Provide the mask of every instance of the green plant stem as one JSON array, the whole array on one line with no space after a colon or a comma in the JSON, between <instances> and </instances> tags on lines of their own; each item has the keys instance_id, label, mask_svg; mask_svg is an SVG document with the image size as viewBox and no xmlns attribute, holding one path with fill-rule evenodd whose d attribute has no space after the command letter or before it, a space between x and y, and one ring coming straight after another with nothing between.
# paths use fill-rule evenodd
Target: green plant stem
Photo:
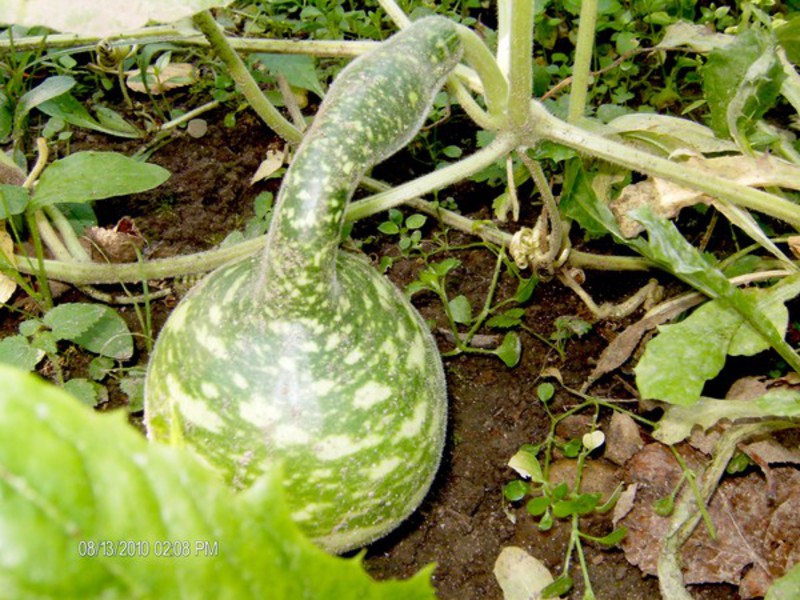
<instances>
[{"instance_id":1,"label":"green plant stem","mask_svg":"<svg viewBox=\"0 0 800 600\"><path fill-rule=\"evenodd\" d=\"M454 96L459 104L467 114L481 129L488 130L499 130L502 126L502 121L491 117L478 103L473 97L462 82L454 77L450 77L447 83L447 87L450 94Z\"/></svg>"},{"instance_id":2,"label":"green plant stem","mask_svg":"<svg viewBox=\"0 0 800 600\"><path fill-rule=\"evenodd\" d=\"M542 138L557 142L579 151L638 172L667 179L732 203L740 207L754 210L784 221L800 231L800 206L781 197L758 190L692 167L639 151L623 144L607 139L561 120L550 114L538 102L531 102L534 132L527 141L527 145L535 145L537 139Z\"/></svg>"},{"instance_id":3,"label":"green plant stem","mask_svg":"<svg viewBox=\"0 0 800 600\"><path fill-rule=\"evenodd\" d=\"M542 259L544 268L551 267L560 253L565 240L564 227L556 199L553 195L544 172L539 162L532 159L528 156L525 148L519 148L516 153L528 170L543 201L544 213L540 218L545 218L549 221L550 229L547 252ZM534 272L537 266L534 265Z\"/></svg>"},{"instance_id":4,"label":"green plant stem","mask_svg":"<svg viewBox=\"0 0 800 600\"><path fill-rule=\"evenodd\" d=\"M512 127L519 131L525 128L531 113L526 108L532 93L532 55L533 33L533 17L534 3L530 0L507 0L510 4L510 33L511 37L509 51L509 91L508 112Z\"/></svg>"},{"instance_id":5,"label":"green plant stem","mask_svg":"<svg viewBox=\"0 0 800 600\"><path fill-rule=\"evenodd\" d=\"M658 569L659 585L662 596L665 600L691 600L692 596L685 590L680 564L679 552L682 545L691 535L701 518L701 511L696 510L696 500L691 490L687 490L681 496L674 510L658 561ZM708 503L718 485L727 465L740 443L750 438L783 429L797 427L796 423L784 421L771 421L752 424L734 425L724 433L716 443L711 463L706 470L702 481L701 496L703 503Z\"/></svg>"},{"instance_id":6,"label":"green plant stem","mask_svg":"<svg viewBox=\"0 0 800 600\"><path fill-rule=\"evenodd\" d=\"M499 280L505 255L505 251L502 247L498 253L495 267L489 288L486 293L485 300L481 312L477 316L472 326L464 337L464 343L469 344L471 340L483 324L491 312L492 304L495 293ZM459 337L457 331L454 330L457 339Z\"/></svg>"},{"instance_id":7,"label":"green plant stem","mask_svg":"<svg viewBox=\"0 0 800 600\"><path fill-rule=\"evenodd\" d=\"M596 31L597 9L597 0L582 0L580 10L578 36L573 67L572 80L569 103L568 119L569 123L576 123L584 115L588 93L588 87L590 78L591 62Z\"/></svg>"},{"instance_id":8,"label":"green plant stem","mask_svg":"<svg viewBox=\"0 0 800 600\"><path fill-rule=\"evenodd\" d=\"M378 0L379 5L381 6L390 18L399 28L403 28L410 24L410 20L399 5L393 0Z\"/></svg>"},{"instance_id":9,"label":"green plant stem","mask_svg":"<svg viewBox=\"0 0 800 600\"><path fill-rule=\"evenodd\" d=\"M15 262L20 272L24 272L25 266L30 268L29 273L34 275L39 285L39 293L46 310L53 306L53 301L48 280L48 275L45 269L44 249L43 247L39 229L36 222L36 216L28 210L26 217L31 234L31 239L34 246L36 257L36 263L34 264L29 257L18 257Z\"/></svg>"},{"instance_id":10,"label":"green plant stem","mask_svg":"<svg viewBox=\"0 0 800 600\"><path fill-rule=\"evenodd\" d=\"M499 129L505 122L504 114L509 102L509 85L486 44L469 28L459 25L457 29L464 51L464 60L474 69L481 81L487 108L490 118L496 122L495 129ZM525 100L524 107L529 99L529 95ZM453 75L451 79L457 77Z\"/></svg>"},{"instance_id":11,"label":"green plant stem","mask_svg":"<svg viewBox=\"0 0 800 600\"><path fill-rule=\"evenodd\" d=\"M71 262L73 258L68 249L64 245L56 232L53 228L43 210L38 210L33 213L32 220L34 225L38 231L41 239L53 255L60 261Z\"/></svg>"},{"instance_id":12,"label":"green plant stem","mask_svg":"<svg viewBox=\"0 0 800 600\"><path fill-rule=\"evenodd\" d=\"M202 105L188 112L165 123L159 127L159 130L163 132L177 127L193 119L198 117L203 114L220 106L221 104L218 100L213 100Z\"/></svg>"},{"instance_id":13,"label":"green plant stem","mask_svg":"<svg viewBox=\"0 0 800 600\"><path fill-rule=\"evenodd\" d=\"M443 188L471 176L505 155L516 145L516 137L509 135L499 135L490 144L464 159L384 192L379 193L352 204L348 209L348 218L357 220L369 215L384 211L399 205L409 200Z\"/></svg>"},{"instance_id":14,"label":"green plant stem","mask_svg":"<svg viewBox=\"0 0 800 600\"><path fill-rule=\"evenodd\" d=\"M80 243L72 226L58 207L54 205L49 205L43 209L57 229L64 244L73 261L91 262L91 257Z\"/></svg>"},{"instance_id":15,"label":"green plant stem","mask_svg":"<svg viewBox=\"0 0 800 600\"><path fill-rule=\"evenodd\" d=\"M194 22L207 38L220 58L224 62L241 93L263 121L279 135L288 142L298 144L302 138L302 133L286 119L280 113L265 96L237 53L229 44L221 29L208 11L204 11L194 16Z\"/></svg>"}]
</instances>

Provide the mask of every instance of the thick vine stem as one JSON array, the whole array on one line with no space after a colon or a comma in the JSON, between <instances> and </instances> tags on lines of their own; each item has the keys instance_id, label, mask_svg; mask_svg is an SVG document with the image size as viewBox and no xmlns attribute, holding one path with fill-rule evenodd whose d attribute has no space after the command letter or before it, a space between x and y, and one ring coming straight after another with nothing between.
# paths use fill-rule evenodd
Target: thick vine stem
<instances>
[{"instance_id":1,"label":"thick vine stem","mask_svg":"<svg viewBox=\"0 0 800 600\"><path fill-rule=\"evenodd\" d=\"M617 165L623 166L637 172L670 180L715 197L724 199L740 207L754 210L784 221L800 231L800 208L794 203L778 196L761 191L706 172L628 147L624 144L607 139L561 120L547 112L541 104L534 101L530 104L532 129L527 144L533 145L540 139L550 140Z\"/></svg>"},{"instance_id":2,"label":"thick vine stem","mask_svg":"<svg viewBox=\"0 0 800 600\"><path fill-rule=\"evenodd\" d=\"M265 96L237 53L229 44L221 29L208 11L204 11L194 16L194 22L208 39L217 54L227 67L238 88L262 120L280 136L291 143L299 143L302 138L302 133L280 114L280 113Z\"/></svg>"},{"instance_id":3,"label":"thick vine stem","mask_svg":"<svg viewBox=\"0 0 800 600\"><path fill-rule=\"evenodd\" d=\"M532 59L534 2L528 0L506 0L510 2L511 20L510 27L509 70L509 93L508 112L512 126L520 131L526 128L530 114L525 108L531 97L532 91Z\"/></svg>"},{"instance_id":4,"label":"thick vine stem","mask_svg":"<svg viewBox=\"0 0 800 600\"><path fill-rule=\"evenodd\" d=\"M597 0L582 0L580 12L578 36L573 67L572 83L570 94L568 122L577 123L584 113L587 99L592 55L596 26L598 6Z\"/></svg>"}]
</instances>

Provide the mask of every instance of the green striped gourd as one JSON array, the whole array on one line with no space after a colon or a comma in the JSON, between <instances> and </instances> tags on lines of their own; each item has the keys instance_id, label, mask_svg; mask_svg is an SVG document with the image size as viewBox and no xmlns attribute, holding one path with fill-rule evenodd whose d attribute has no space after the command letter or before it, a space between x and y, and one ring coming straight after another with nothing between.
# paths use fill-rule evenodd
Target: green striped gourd
<instances>
[{"instance_id":1,"label":"green striped gourd","mask_svg":"<svg viewBox=\"0 0 800 600\"><path fill-rule=\"evenodd\" d=\"M333 85L284 178L264 254L219 268L194 287L174 310L158 337L148 369L145 394L146 423L151 440L189 445L238 489L248 487L263 470L266 461L281 460L294 519L318 544L334 553L365 545L392 530L416 508L428 490L440 462L446 427L446 390L440 356L426 325L401 292L359 257L338 250L345 207L365 170L402 148L419 129L444 79L461 57L455 25L440 17L428 17L415 23L344 69Z\"/></svg>"}]
</instances>

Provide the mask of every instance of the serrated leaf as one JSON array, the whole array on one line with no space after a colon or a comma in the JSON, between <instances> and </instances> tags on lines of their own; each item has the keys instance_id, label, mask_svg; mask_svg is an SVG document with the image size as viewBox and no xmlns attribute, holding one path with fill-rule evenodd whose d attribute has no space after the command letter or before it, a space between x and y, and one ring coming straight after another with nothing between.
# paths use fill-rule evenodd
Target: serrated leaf
<instances>
[{"instance_id":1,"label":"serrated leaf","mask_svg":"<svg viewBox=\"0 0 800 600\"><path fill-rule=\"evenodd\" d=\"M504 600L538 600L542 598L541 591L554 581L550 572L544 564L521 548L513 546L508 546L503 548L495 563L493 572L503 592Z\"/></svg>"},{"instance_id":2,"label":"serrated leaf","mask_svg":"<svg viewBox=\"0 0 800 600\"><path fill-rule=\"evenodd\" d=\"M472 308L468 299L463 295L459 295L451 299L448 302L450 312L454 321L460 324L469 324L472 320Z\"/></svg>"},{"instance_id":3,"label":"serrated leaf","mask_svg":"<svg viewBox=\"0 0 800 600\"><path fill-rule=\"evenodd\" d=\"M521 324L521 319L524 314L525 310L521 308L513 308L507 310L500 314L494 315L486 321L486 326L497 328L510 328L515 327Z\"/></svg>"},{"instance_id":4,"label":"serrated leaf","mask_svg":"<svg viewBox=\"0 0 800 600\"><path fill-rule=\"evenodd\" d=\"M43 351L35 348L31 346L27 338L21 335L15 335L6 337L0 340L0 363L16 367L25 371L32 371L45 355Z\"/></svg>"},{"instance_id":5,"label":"serrated leaf","mask_svg":"<svg viewBox=\"0 0 800 600\"><path fill-rule=\"evenodd\" d=\"M307 55L277 54L270 54L257 53L251 57L262 63L270 72L284 75L289 84L293 87L304 89L312 92L321 98L325 95L317 75L316 66L313 58Z\"/></svg>"},{"instance_id":6,"label":"serrated leaf","mask_svg":"<svg viewBox=\"0 0 800 600\"><path fill-rule=\"evenodd\" d=\"M61 203L85 203L95 200L147 191L163 183L170 175L169 171L157 165L141 162L118 153L110 152L88 151L73 154L50 164L41 175L31 202L31 209L39 209L49 205Z\"/></svg>"},{"instance_id":7,"label":"serrated leaf","mask_svg":"<svg viewBox=\"0 0 800 600\"><path fill-rule=\"evenodd\" d=\"M267 598L277 600L351 597L369 599L433 599L429 568L406 581L375 582L362 570L360 557L345 559L328 555L311 544L291 521L277 470L272 470L245 493L236 494L186 449L150 444L126 423L124 413L98 414L81 405L66 393L33 376L5 367L0 369L0 530L4 541L0 547L0 580L4 597L51 599L107 598L113 599L188 598ZM168 546L172 557L164 557Z\"/></svg>"},{"instance_id":8,"label":"serrated leaf","mask_svg":"<svg viewBox=\"0 0 800 600\"><path fill-rule=\"evenodd\" d=\"M124 320L110 307L98 304L66 303L52 308L43 318L44 323L49 327L56 338L71 341L91 352L120 360L126 360L133 355L133 338Z\"/></svg>"},{"instance_id":9,"label":"serrated leaf","mask_svg":"<svg viewBox=\"0 0 800 600\"><path fill-rule=\"evenodd\" d=\"M74 378L65 382L63 387L65 391L87 406L92 407L99 403L99 385L85 378Z\"/></svg>"},{"instance_id":10,"label":"serrated leaf","mask_svg":"<svg viewBox=\"0 0 800 600\"><path fill-rule=\"evenodd\" d=\"M0 23L14 24L31 26L42 25L66 33L75 33L103 38L142 27L151 21L162 23L170 23L211 8L226 6L231 0L140 0L133 2L126 0L85 0L73 3L65 3L61 0L4 0L0 5Z\"/></svg>"}]
</instances>

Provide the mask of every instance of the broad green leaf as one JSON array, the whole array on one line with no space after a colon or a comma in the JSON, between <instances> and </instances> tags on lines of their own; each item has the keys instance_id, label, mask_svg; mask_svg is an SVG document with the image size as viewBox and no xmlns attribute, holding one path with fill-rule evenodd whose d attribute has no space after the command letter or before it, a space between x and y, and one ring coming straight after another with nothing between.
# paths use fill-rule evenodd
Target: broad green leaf
<instances>
[{"instance_id":1,"label":"broad green leaf","mask_svg":"<svg viewBox=\"0 0 800 600\"><path fill-rule=\"evenodd\" d=\"M728 354L750 356L769 348L767 340L746 323L743 317L726 302L715 300L706 303L679 324L659 326L658 335L649 342L641 359L635 369L637 385L644 398L661 400L672 404L691 405L699 399L706 381L716 376L722 370ZM752 290L747 295L764 297L759 304L774 327L785 330L788 320L788 311L781 301L769 302L768 291Z\"/></svg>"},{"instance_id":2,"label":"broad green leaf","mask_svg":"<svg viewBox=\"0 0 800 600\"><path fill-rule=\"evenodd\" d=\"M4 184L0 184L0 219L6 219L11 216L23 213L27 207L30 198L28 190L20 186Z\"/></svg>"},{"instance_id":3,"label":"broad green leaf","mask_svg":"<svg viewBox=\"0 0 800 600\"><path fill-rule=\"evenodd\" d=\"M63 0L3 0L0 4L0 23L4 23L30 26L41 25L66 33L74 33L99 37L105 37L142 27L150 21L169 23L191 16L201 11L230 4L230 0L138 0L134 3L127 0L83 0L79 2L63 2Z\"/></svg>"},{"instance_id":4,"label":"broad green leaf","mask_svg":"<svg viewBox=\"0 0 800 600\"><path fill-rule=\"evenodd\" d=\"M38 209L49 205L61 203L81 203L150 190L164 182L171 175L167 170L155 165L141 162L118 153L110 152L87 151L73 154L50 164L41 175L31 202L31 209Z\"/></svg>"},{"instance_id":5,"label":"broad green leaf","mask_svg":"<svg viewBox=\"0 0 800 600\"><path fill-rule=\"evenodd\" d=\"M511 502L516 502L525 497L529 490L529 485L525 482L521 480L515 480L510 482L503 487L503 494L506 499Z\"/></svg>"},{"instance_id":6,"label":"broad green leaf","mask_svg":"<svg viewBox=\"0 0 800 600\"><path fill-rule=\"evenodd\" d=\"M740 130L744 131L749 124L761 118L775 102L780 92L781 84L786 75L775 52L774 43L768 34L750 28L738 35L732 44L714 49L709 56L703 71L705 96L711 113L711 128L721 137L732 136L738 139Z\"/></svg>"},{"instance_id":7,"label":"broad green leaf","mask_svg":"<svg viewBox=\"0 0 800 600\"><path fill-rule=\"evenodd\" d=\"M31 346L27 338L22 335L14 335L3 338L0 342L0 363L13 366L26 371L32 371L44 356L44 352Z\"/></svg>"},{"instance_id":8,"label":"broad green leaf","mask_svg":"<svg viewBox=\"0 0 800 600\"><path fill-rule=\"evenodd\" d=\"M628 213L646 227L648 234L648 241L638 238L626 241L628 245L653 262L711 298L719 298L732 308L769 343L792 368L800 372L800 358L794 350L784 339L784 332L778 330L752 294L748 295L730 283L722 272L708 263L699 252L681 234L672 222L656 217L647 206ZM795 287L798 277L793 276L786 279L788 287ZM798 294L793 291L786 299Z\"/></svg>"},{"instance_id":9,"label":"broad green leaf","mask_svg":"<svg viewBox=\"0 0 800 600\"><path fill-rule=\"evenodd\" d=\"M0 587L3 597L72 600L92 598L139 600L159 598L267 598L275 600L346 598L408 600L433 599L429 567L407 581L376 583L362 570L360 557L345 559L328 555L308 541L291 521L277 470L269 472L247 492L236 494L186 449L151 444L127 424L124 413L100 414L82 406L65 392L27 374L3 366L0 370L0 537Z\"/></svg>"},{"instance_id":10,"label":"broad green leaf","mask_svg":"<svg viewBox=\"0 0 800 600\"><path fill-rule=\"evenodd\" d=\"M51 76L35 87L27 92L20 98L16 108L15 120L18 126L31 110L52 99L64 94L76 85L76 81L71 77L67 76ZM14 22L2 19L3 8L0 5L0 22L9 23Z\"/></svg>"},{"instance_id":11,"label":"broad green leaf","mask_svg":"<svg viewBox=\"0 0 800 600\"><path fill-rule=\"evenodd\" d=\"M378 230L382 233L386 235L395 235L400 233L400 229L397 224L391 221L386 221L378 224Z\"/></svg>"},{"instance_id":12,"label":"broad green leaf","mask_svg":"<svg viewBox=\"0 0 800 600\"><path fill-rule=\"evenodd\" d=\"M141 132L124 120L121 116L110 109L98 107L97 111L98 116L103 115L102 122L92 117L85 107L68 92L38 105L39 110L51 117L59 118L66 122L75 126L93 130L120 137L129 138L141 138Z\"/></svg>"},{"instance_id":13,"label":"broad green leaf","mask_svg":"<svg viewBox=\"0 0 800 600\"><path fill-rule=\"evenodd\" d=\"M66 303L54 307L44 316L43 320L57 338L71 341L91 352L120 360L129 359L133 353L133 338L124 320L110 307L97 304L75 303Z\"/></svg>"},{"instance_id":14,"label":"broad green leaf","mask_svg":"<svg viewBox=\"0 0 800 600\"><path fill-rule=\"evenodd\" d=\"M778 42L784 49L789 60L796 65L800 65L800 14L795 14L790 20L774 30Z\"/></svg>"},{"instance_id":15,"label":"broad green leaf","mask_svg":"<svg viewBox=\"0 0 800 600\"><path fill-rule=\"evenodd\" d=\"M573 158L567 163L564 176L564 187L560 204L561 209L565 216L575 220L590 235L596 237L610 233L620 241L624 242L624 238L620 232L617 222L608 206L599 200L592 188L589 174L585 172L581 158Z\"/></svg>"},{"instance_id":16,"label":"broad green leaf","mask_svg":"<svg viewBox=\"0 0 800 600\"><path fill-rule=\"evenodd\" d=\"M472 320L472 308L468 299L463 295L459 295L451 299L448 302L450 312L454 321L460 324L469 324Z\"/></svg>"},{"instance_id":17,"label":"broad green leaf","mask_svg":"<svg viewBox=\"0 0 800 600\"><path fill-rule=\"evenodd\" d=\"M258 53L251 56L251 58L260 62L271 72L284 75L291 86L314 92L321 99L325 94L319 81L314 60L311 56L305 55L279 54L268 54Z\"/></svg>"}]
</instances>

